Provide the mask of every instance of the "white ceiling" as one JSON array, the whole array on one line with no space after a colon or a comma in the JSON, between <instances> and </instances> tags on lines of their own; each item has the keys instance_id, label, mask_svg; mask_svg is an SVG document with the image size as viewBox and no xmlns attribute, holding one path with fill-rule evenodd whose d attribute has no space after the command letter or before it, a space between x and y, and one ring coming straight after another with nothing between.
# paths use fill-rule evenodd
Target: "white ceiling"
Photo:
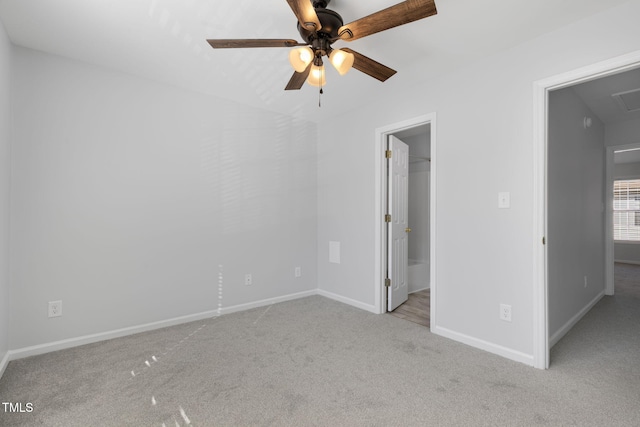
<instances>
[{"instance_id":1,"label":"white ceiling","mask_svg":"<svg viewBox=\"0 0 640 427\"><path fill-rule=\"evenodd\" d=\"M283 91L293 71L288 64L288 48L213 50L206 42L206 38L291 38L300 40L294 16L286 0L0 0L0 16L14 44L118 70L184 88L239 101L246 104L312 120L321 120L325 117L351 110L394 88L411 84L447 71L478 58L515 45L626 1L622 0L436 0L438 15L348 43L338 41L333 47L345 45L398 71L386 84L354 70L342 78L328 66L326 90L319 109L317 89L306 85L299 91ZM346 23L395 4L399 0L332 0L328 7L340 13Z\"/></svg>"},{"instance_id":2,"label":"white ceiling","mask_svg":"<svg viewBox=\"0 0 640 427\"><path fill-rule=\"evenodd\" d=\"M640 111L628 111L623 108L613 95L619 93L640 89L640 68L630 70L600 78L573 86L571 87L595 115L606 125L610 125L621 122L633 120L640 121ZM625 150L614 154L614 163L618 164L627 163L635 163L640 162L640 150Z\"/></svg>"}]
</instances>

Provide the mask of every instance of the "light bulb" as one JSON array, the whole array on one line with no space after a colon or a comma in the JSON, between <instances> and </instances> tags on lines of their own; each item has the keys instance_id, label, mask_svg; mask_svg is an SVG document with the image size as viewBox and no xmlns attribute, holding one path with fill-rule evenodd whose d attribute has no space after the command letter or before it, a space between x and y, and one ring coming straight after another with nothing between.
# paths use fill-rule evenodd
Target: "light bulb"
<instances>
[{"instance_id":1,"label":"light bulb","mask_svg":"<svg viewBox=\"0 0 640 427\"><path fill-rule=\"evenodd\" d=\"M314 56L312 49L307 46L291 50L289 54L289 60L292 66L296 72L302 73L313 60Z\"/></svg>"},{"instance_id":2,"label":"light bulb","mask_svg":"<svg viewBox=\"0 0 640 427\"><path fill-rule=\"evenodd\" d=\"M307 81L310 85L318 87L319 86L323 86L326 84L325 73L325 69L324 65L316 66L318 65L312 65Z\"/></svg>"},{"instance_id":3,"label":"light bulb","mask_svg":"<svg viewBox=\"0 0 640 427\"><path fill-rule=\"evenodd\" d=\"M339 49L332 51L329 57L329 60L339 73L340 75L344 75L350 70L353 65L355 59L353 54Z\"/></svg>"}]
</instances>

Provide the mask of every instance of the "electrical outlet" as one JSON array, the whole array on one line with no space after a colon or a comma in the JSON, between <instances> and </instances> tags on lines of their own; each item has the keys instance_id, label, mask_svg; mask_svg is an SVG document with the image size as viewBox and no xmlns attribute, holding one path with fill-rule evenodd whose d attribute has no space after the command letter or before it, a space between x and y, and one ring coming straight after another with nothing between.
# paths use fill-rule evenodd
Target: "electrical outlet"
<instances>
[{"instance_id":1,"label":"electrical outlet","mask_svg":"<svg viewBox=\"0 0 640 427\"><path fill-rule=\"evenodd\" d=\"M512 320L512 308L510 305L504 304L500 304L500 309L499 316L500 320L511 322Z\"/></svg>"},{"instance_id":2,"label":"electrical outlet","mask_svg":"<svg viewBox=\"0 0 640 427\"><path fill-rule=\"evenodd\" d=\"M295 277L301 277L301 267L296 267L295 270Z\"/></svg>"},{"instance_id":3,"label":"electrical outlet","mask_svg":"<svg viewBox=\"0 0 640 427\"><path fill-rule=\"evenodd\" d=\"M48 303L48 317L57 317L62 316L62 301L52 301Z\"/></svg>"},{"instance_id":4,"label":"electrical outlet","mask_svg":"<svg viewBox=\"0 0 640 427\"><path fill-rule=\"evenodd\" d=\"M245 285L248 286L252 285L252 276L249 272L248 274L245 274Z\"/></svg>"}]
</instances>

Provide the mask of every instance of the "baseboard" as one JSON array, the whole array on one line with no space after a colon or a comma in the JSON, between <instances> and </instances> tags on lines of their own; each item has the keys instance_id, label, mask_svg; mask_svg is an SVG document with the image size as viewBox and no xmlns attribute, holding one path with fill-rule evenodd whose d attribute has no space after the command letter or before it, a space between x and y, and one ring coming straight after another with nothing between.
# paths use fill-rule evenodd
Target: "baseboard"
<instances>
[{"instance_id":1,"label":"baseboard","mask_svg":"<svg viewBox=\"0 0 640 427\"><path fill-rule=\"evenodd\" d=\"M317 294L333 300L364 310L375 314L379 314L379 313L375 306L363 303L359 301L333 293L324 290L318 289Z\"/></svg>"},{"instance_id":2,"label":"baseboard","mask_svg":"<svg viewBox=\"0 0 640 427\"><path fill-rule=\"evenodd\" d=\"M615 259L614 262L616 263L629 264L636 265L640 265L640 261L628 260L621 260Z\"/></svg>"},{"instance_id":3,"label":"baseboard","mask_svg":"<svg viewBox=\"0 0 640 427\"><path fill-rule=\"evenodd\" d=\"M47 353L116 338L176 325L215 317L223 315L291 300L317 295L317 291L314 290L291 294L233 306L223 307L219 310L213 310L164 320L120 329L94 334L47 343L9 351L3 360L3 365L0 365L1 370L9 361Z\"/></svg>"},{"instance_id":4,"label":"baseboard","mask_svg":"<svg viewBox=\"0 0 640 427\"><path fill-rule=\"evenodd\" d=\"M426 286L426 287L415 290L413 290L407 293L411 294L422 291L430 289L430 286Z\"/></svg>"},{"instance_id":5,"label":"baseboard","mask_svg":"<svg viewBox=\"0 0 640 427\"><path fill-rule=\"evenodd\" d=\"M534 362L533 355L527 354L505 347L486 341L453 331L439 326L436 326L430 330L433 333L462 343L503 357L515 361L531 366L534 366Z\"/></svg>"},{"instance_id":6,"label":"baseboard","mask_svg":"<svg viewBox=\"0 0 640 427\"><path fill-rule=\"evenodd\" d=\"M603 290L590 302L581 310L575 315L563 326L549 338L549 349L551 349L562 337L568 333L571 328L577 324L584 315L591 310L596 303L605 295L605 291Z\"/></svg>"},{"instance_id":7,"label":"baseboard","mask_svg":"<svg viewBox=\"0 0 640 427\"><path fill-rule=\"evenodd\" d=\"M315 290L306 291L262 300L254 302L227 307L223 307L219 310L221 315L257 308L269 305L292 300L303 298L310 296L318 295L317 289L313 289Z\"/></svg>"},{"instance_id":8,"label":"baseboard","mask_svg":"<svg viewBox=\"0 0 640 427\"><path fill-rule=\"evenodd\" d=\"M0 362L0 377L1 379L7 366L9 362L9 352L7 351Z\"/></svg>"}]
</instances>

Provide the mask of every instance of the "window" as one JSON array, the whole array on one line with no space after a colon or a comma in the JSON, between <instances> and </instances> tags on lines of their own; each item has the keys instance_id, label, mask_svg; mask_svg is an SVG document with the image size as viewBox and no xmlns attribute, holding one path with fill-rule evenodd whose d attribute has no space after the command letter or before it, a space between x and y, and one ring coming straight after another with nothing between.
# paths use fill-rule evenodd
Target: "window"
<instances>
[{"instance_id":1,"label":"window","mask_svg":"<svg viewBox=\"0 0 640 427\"><path fill-rule=\"evenodd\" d=\"M614 228L614 240L627 241L640 241L640 179L632 180L618 180L614 181L613 217Z\"/></svg>"}]
</instances>

